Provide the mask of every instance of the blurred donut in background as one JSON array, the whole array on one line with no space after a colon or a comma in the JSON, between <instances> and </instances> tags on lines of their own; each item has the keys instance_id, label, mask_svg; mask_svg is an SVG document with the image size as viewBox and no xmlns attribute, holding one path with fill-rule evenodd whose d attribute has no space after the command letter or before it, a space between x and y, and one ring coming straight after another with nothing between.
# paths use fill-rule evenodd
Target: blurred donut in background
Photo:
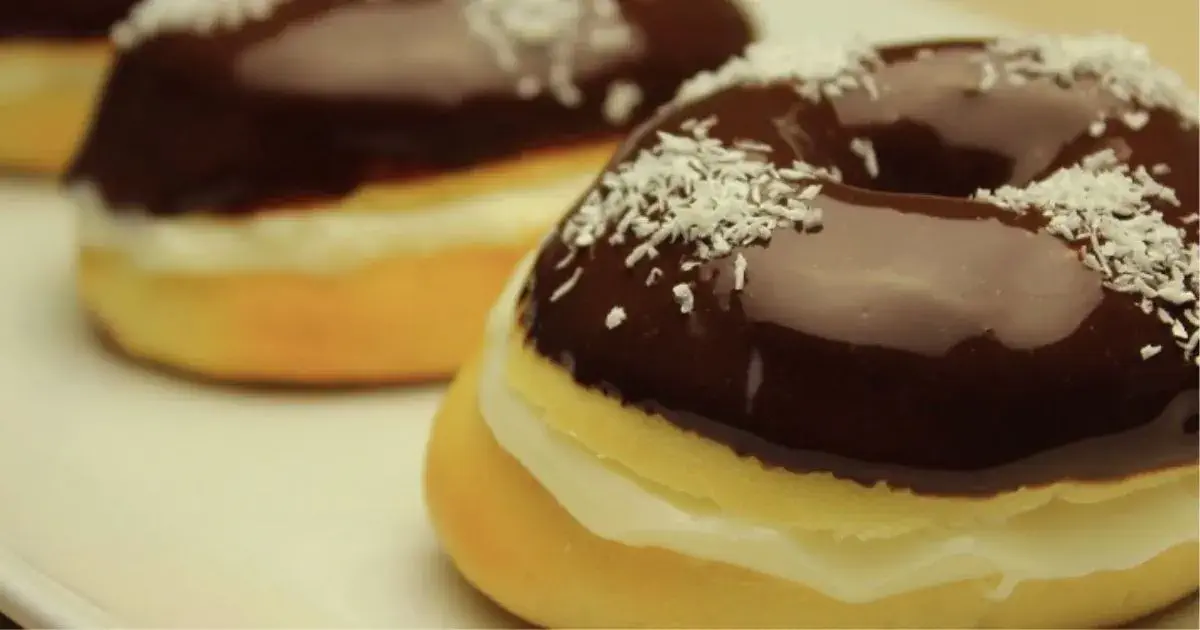
<instances>
[{"instance_id":1,"label":"blurred donut in background","mask_svg":"<svg viewBox=\"0 0 1200 630\"><path fill-rule=\"evenodd\" d=\"M130 355L211 378L256 383L350 384L433 378L452 373L477 341L481 322L515 262L587 187L630 127L672 97L682 81L741 52L754 35L748 16L731 0L237 0L210 6L184 0L147 0L112 31L120 51L91 128L65 180L79 209L80 294L99 327Z\"/></svg>"},{"instance_id":2,"label":"blurred donut in background","mask_svg":"<svg viewBox=\"0 0 1200 630\"><path fill-rule=\"evenodd\" d=\"M0 173L11 172L36 175L52 175L60 172L70 158L86 126L112 54L108 38L110 26L125 16L136 0L4 0L0 5Z\"/></svg>"}]
</instances>

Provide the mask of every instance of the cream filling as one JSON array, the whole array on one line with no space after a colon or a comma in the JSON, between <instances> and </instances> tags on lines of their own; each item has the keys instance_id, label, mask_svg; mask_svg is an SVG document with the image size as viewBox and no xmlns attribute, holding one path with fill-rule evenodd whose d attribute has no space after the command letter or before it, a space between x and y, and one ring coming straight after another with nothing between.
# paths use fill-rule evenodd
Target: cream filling
<instances>
[{"instance_id":1,"label":"cream filling","mask_svg":"<svg viewBox=\"0 0 1200 630\"><path fill-rule=\"evenodd\" d=\"M153 270L188 273L212 273L226 271L274 271L335 272L397 253L424 254L451 246L505 244L539 233L558 220L594 179L593 171L582 172L543 186L510 189L501 193L449 199L419 210L389 211L357 211L333 207L253 215L246 218L223 219L196 216L160 218L137 212L115 213L92 186L87 184L72 186L67 192L76 210L78 239L83 246L119 251L136 265Z\"/></svg>"},{"instance_id":2,"label":"cream filling","mask_svg":"<svg viewBox=\"0 0 1200 630\"><path fill-rule=\"evenodd\" d=\"M1200 502L1188 479L1100 503L1080 504L1060 500L1005 521L952 530L930 530L884 540L837 539L830 533L794 531L683 507L605 463L569 438L548 427L505 381L503 370L517 287L515 282L492 314L479 392L481 413L501 447L517 460L578 523L599 537L631 546L660 547L694 558L725 563L798 583L841 601L863 603L924 588L975 578L990 578L990 597L1003 600L1021 581L1063 579L1135 567L1176 546L1200 538Z\"/></svg>"}]
</instances>

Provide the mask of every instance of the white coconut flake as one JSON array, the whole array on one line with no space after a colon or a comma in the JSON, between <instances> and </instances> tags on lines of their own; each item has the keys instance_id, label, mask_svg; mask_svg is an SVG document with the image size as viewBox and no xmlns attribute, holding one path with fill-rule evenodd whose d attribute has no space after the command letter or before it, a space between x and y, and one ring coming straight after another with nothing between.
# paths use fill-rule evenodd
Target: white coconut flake
<instances>
[{"instance_id":1,"label":"white coconut flake","mask_svg":"<svg viewBox=\"0 0 1200 630\"><path fill-rule=\"evenodd\" d=\"M865 90L864 78L877 66L882 63L876 49L863 42L835 43L810 40L803 45L785 46L763 42L752 43L742 55L729 60L720 69L700 73L684 83L676 94L675 103L682 104L698 101L728 88L745 85L763 86L783 82L793 82L798 93L810 101L817 102L824 96L836 96L847 91L861 88ZM877 86L872 86L871 91L878 93Z\"/></svg>"},{"instance_id":2,"label":"white coconut flake","mask_svg":"<svg viewBox=\"0 0 1200 630\"><path fill-rule=\"evenodd\" d=\"M1104 120L1098 120L1091 123L1088 130L1090 137L1100 137L1107 131L1107 122Z\"/></svg>"},{"instance_id":3,"label":"white coconut flake","mask_svg":"<svg viewBox=\"0 0 1200 630\"><path fill-rule=\"evenodd\" d=\"M614 329L621 325L627 318L626 310L618 306L611 309L607 315L605 320L605 324L608 329Z\"/></svg>"},{"instance_id":4,"label":"white coconut flake","mask_svg":"<svg viewBox=\"0 0 1200 630\"><path fill-rule=\"evenodd\" d=\"M770 154L773 150L771 145L763 142L747 139L738 139L733 144L734 148L744 151L748 153Z\"/></svg>"},{"instance_id":5,"label":"white coconut flake","mask_svg":"<svg viewBox=\"0 0 1200 630\"><path fill-rule=\"evenodd\" d=\"M1171 170L1170 166L1165 163L1157 163L1152 165L1150 171L1152 175L1160 176L1170 174Z\"/></svg>"},{"instance_id":6,"label":"white coconut flake","mask_svg":"<svg viewBox=\"0 0 1200 630\"><path fill-rule=\"evenodd\" d=\"M684 242L692 245L692 259L702 262L732 254L733 248L769 239L773 230L788 227L815 229L819 224L819 211L809 203L819 190L818 180L834 179L831 172L797 161L788 168L778 168L770 162L749 158L746 152L728 146L707 134L716 120L687 121L680 127L691 130L687 136L658 131L658 143L606 173L572 216L564 224L561 236L568 248L584 248L615 234L636 243L625 262L630 267L658 255L657 247L668 242Z\"/></svg>"},{"instance_id":7,"label":"white coconut flake","mask_svg":"<svg viewBox=\"0 0 1200 630\"><path fill-rule=\"evenodd\" d=\"M1140 353L1142 358L1147 360L1159 354L1162 350L1162 346L1158 345L1147 345L1142 347Z\"/></svg>"},{"instance_id":8,"label":"white coconut flake","mask_svg":"<svg viewBox=\"0 0 1200 630\"><path fill-rule=\"evenodd\" d=\"M694 309L695 303L694 295L689 285L685 283L681 283L676 285L671 289L677 303L680 307L681 313L686 314L690 313Z\"/></svg>"},{"instance_id":9,"label":"white coconut flake","mask_svg":"<svg viewBox=\"0 0 1200 630\"><path fill-rule=\"evenodd\" d=\"M589 248L598 243L623 244L628 248L624 264L631 268L659 257L659 248L667 244L685 245L688 251L680 266L689 269L709 261L736 254L734 249L769 240L776 229L816 230L821 224L821 210L813 205L824 181L837 180L831 172L799 161L782 168L708 136L717 119L687 120L680 124L681 133L657 132L658 142L603 175L595 187L563 225L559 236L569 251ZM654 285L663 273L654 265L646 279L646 286Z\"/></svg>"},{"instance_id":10,"label":"white coconut flake","mask_svg":"<svg viewBox=\"0 0 1200 630\"><path fill-rule=\"evenodd\" d=\"M748 263L743 254L739 252L735 256L733 269L734 273L734 291L742 291L745 286Z\"/></svg>"},{"instance_id":11,"label":"white coconut flake","mask_svg":"<svg viewBox=\"0 0 1200 630\"><path fill-rule=\"evenodd\" d=\"M1084 36L1037 35L997 40L989 48L1003 57L1003 66L1010 76L1051 77L1067 85L1086 77L1095 78L1111 93L1120 99L1147 109L1164 108L1178 112L1188 126L1195 126L1197 119L1197 97L1179 75L1153 61L1147 47L1117 35L1104 33Z\"/></svg>"},{"instance_id":12,"label":"white coconut flake","mask_svg":"<svg viewBox=\"0 0 1200 630\"><path fill-rule=\"evenodd\" d=\"M996 68L991 62L986 62L981 65L981 77L977 89L981 92L986 92L992 89L996 84L998 80L998 73Z\"/></svg>"},{"instance_id":13,"label":"white coconut flake","mask_svg":"<svg viewBox=\"0 0 1200 630\"><path fill-rule=\"evenodd\" d=\"M576 267L569 278L557 288L551 295L549 299L551 303L557 302L570 292L577 283L582 274L582 268Z\"/></svg>"},{"instance_id":14,"label":"white coconut flake","mask_svg":"<svg viewBox=\"0 0 1200 630\"><path fill-rule=\"evenodd\" d=\"M113 26L110 32L110 37L115 46L121 49L130 49L145 41L166 33L188 33L198 35L206 35L218 32L238 30L247 24L268 19L285 0L144 0L132 8L128 16Z\"/></svg>"},{"instance_id":15,"label":"white coconut flake","mask_svg":"<svg viewBox=\"0 0 1200 630\"><path fill-rule=\"evenodd\" d=\"M851 152L863 160L866 171L871 178L877 178L880 173L878 159L873 144L869 139L860 137L851 140L849 147Z\"/></svg>"},{"instance_id":16,"label":"white coconut flake","mask_svg":"<svg viewBox=\"0 0 1200 630\"><path fill-rule=\"evenodd\" d=\"M615 81L609 85L603 108L603 113L607 121L613 125L623 125L629 121L633 113L642 102L644 97L641 88L635 83L628 81Z\"/></svg>"},{"instance_id":17,"label":"white coconut flake","mask_svg":"<svg viewBox=\"0 0 1200 630\"><path fill-rule=\"evenodd\" d=\"M457 0L463 4L463 15L471 31L491 48L497 63L502 69L515 75L514 88L522 98L532 98L547 90L562 104L569 107L578 107L584 96L574 80L576 55L580 48L603 52L619 51L631 47L633 42L633 30L624 20L615 0ZM530 56L547 61L536 63L523 63Z\"/></svg>"},{"instance_id":18,"label":"white coconut flake","mask_svg":"<svg viewBox=\"0 0 1200 630\"><path fill-rule=\"evenodd\" d=\"M976 199L1019 212L1038 210L1048 221L1046 231L1082 248L1083 262L1103 275L1105 286L1114 291L1134 295L1146 311L1145 300L1158 304L1158 318L1171 329L1187 359L1200 364L1197 296L1200 292L1200 244L1188 242L1183 230L1166 222L1161 207L1180 204L1175 192L1156 181L1144 167L1134 168L1118 160L1114 151L1107 149L1084 158L1079 165L1061 169L1045 179L1021 188L1008 186L992 191L981 190L975 194Z\"/></svg>"},{"instance_id":19,"label":"white coconut flake","mask_svg":"<svg viewBox=\"0 0 1200 630\"><path fill-rule=\"evenodd\" d=\"M534 99L542 93L544 89L542 82L537 76L527 75L517 79L515 90L519 98L526 100Z\"/></svg>"},{"instance_id":20,"label":"white coconut flake","mask_svg":"<svg viewBox=\"0 0 1200 630\"><path fill-rule=\"evenodd\" d=\"M1142 110L1125 112L1121 117L1122 121L1129 128L1134 131L1141 130L1149 122L1150 116L1149 112Z\"/></svg>"}]
</instances>

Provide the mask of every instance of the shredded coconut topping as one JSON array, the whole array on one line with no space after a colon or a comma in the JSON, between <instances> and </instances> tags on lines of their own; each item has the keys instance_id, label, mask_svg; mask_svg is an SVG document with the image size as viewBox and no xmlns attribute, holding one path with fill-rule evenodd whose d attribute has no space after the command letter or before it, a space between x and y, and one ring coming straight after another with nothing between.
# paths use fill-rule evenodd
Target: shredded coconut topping
<instances>
[{"instance_id":1,"label":"shredded coconut topping","mask_svg":"<svg viewBox=\"0 0 1200 630\"><path fill-rule=\"evenodd\" d=\"M1100 137L1107 131L1107 123L1103 120L1098 120L1091 123L1088 130L1091 137Z\"/></svg>"},{"instance_id":2,"label":"shredded coconut topping","mask_svg":"<svg viewBox=\"0 0 1200 630\"><path fill-rule=\"evenodd\" d=\"M868 73L882 62L875 48L861 41L839 46L825 42L809 41L806 45L784 47L763 42L750 45L743 54L728 61L716 71L702 72L684 83L678 91L675 102L681 104L700 100L725 89L741 85L767 85L779 82L795 82L797 93L814 103L824 97L834 97L854 89L865 89L873 96L878 96L878 89Z\"/></svg>"},{"instance_id":3,"label":"shredded coconut topping","mask_svg":"<svg viewBox=\"0 0 1200 630\"><path fill-rule=\"evenodd\" d=\"M1117 98L1147 108L1165 108L1177 111L1189 125L1195 125L1197 118L1197 96L1187 86L1181 76L1153 62L1147 47L1113 34L1097 34L1086 36L1063 36L1041 35L999 40L991 45L991 50L1005 57L1004 66L1011 76L1047 76L1069 84L1082 77L1094 77Z\"/></svg>"},{"instance_id":4,"label":"shredded coconut topping","mask_svg":"<svg viewBox=\"0 0 1200 630\"><path fill-rule=\"evenodd\" d=\"M1142 129L1149 121L1150 117L1150 112L1140 110L1123 113L1122 120L1126 126L1135 131Z\"/></svg>"},{"instance_id":5,"label":"shredded coconut topping","mask_svg":"<svg viewBox=\"0 0 1200 630\"><path fill-rule=\"evenodd\" d=\"M737 253L734 260L734 287L735 291L742 291L745 286L748 263L743 254Z\"/></svg>"},{"instance_id":6,"label":"shredded coconut topping","mask_svg":"<svg viewBox=\"0 0 1200 630\"><path fill-rule=\"evenodd\" d=\"M1110 149L1090 155L1075 166L1061 169L1043 180L1022 188L1007 186L993 191L979 190L974 198L1020 212L1038 208L1048 221L1046 231L1081 247L1084 264L1102 274L1108 289L1137 296L1143 312L1154 312L1171 330L1186 358L1199 364L1200 326L1197 297L1200 293L1199 244L1187 242L1184 231L1167 223L1155 204L1180 204L1174 191L1156 181L1144 167L1132 168L1118 159Z\"/></svg>"},{"instance_id":7,"label":"shredded coconut topping","mask_svg":"<svg viewBox=\"0 0 1200 630\"><path fill-rule=\"evenodd\" d=\"M501 68L516 76L515 87L521 98L534 98L547 89L563 105L574 108L582 103L583 95L574 80L575 57L580 46L600 52L620 51L631 47L634 36L631 28L624 20L616 0L460 0L464 5L464 15L471 30L491 47ZM531 53L549 60L543 64L524 63L523 59Z\"/></svg>"},{"instance_id":8,"label":"shredded coconut topping","mask_svg":"<svg viewBox=\"0 0 1200 630\"><path fill-rule=\"evenodd\" d=\"M676 301L679 304L681 313L687 314L693 311L695 304L695 300L694 295L689 285L685 283L681 283L674 286L672 291Z\"/></svg>"},{"instance_id":9,"label":"shredded coconut topping","mask_svg":"<svg viewBox=\"0 0 1200 630\"><path fill-rule=\"evenodd\" d=\"M618 306L611 309L607 315L605 320L605 324L608 329L614 329L621 325L626 320L627 316L626 311L622 308Z\"/></svg>"},{"instance_id":10,"label":"shredded coconut topping","mask_svg":"<svg viewBox=\"0 0 1200 630\"><path fill-rule=\"evenodd\" d=\"M603 240L612 245L632 244L624 263L630 268L659 256L659 247L666 243L689 243L689 257L681 265L682 270L691 270L703 263L733 254L735 248L769 240L774 230L788 228L811 230L820 226L821 212L810 203L819 194L822 180L837 180L831 172L798 161L783 169L708 135L716 120L692 120L683 122L680 135L659 131L657 143L604 175L574 214L566 220L559 236L570 251L584 250ZM671 290L686 313L694 303L677 285ZM657 266L649 270L645 285L654 285L663 273Z\"/></svg>"},{"instance_id":11,"label":"shredded coconut topping","mask_svg":"<svg viewBox=\"0 0 1200 630\"><path fill-rule=\"evenodd\" d=\"M557 302L574 288L582 274L582 268L577 267L569 278L558 287L555 290L550 297L550 303Z\"/></svg>"},{"instance_id":12,"label":"shredded coconut topping","mask_svg":"<svg viewBox=\"0 0 1200 630\"><path fill-rule=\"evenodd\" d=\"M127 18L114 25L110 33L111 39L118 48L129 49L160 34L170 32L188 32L200 35L205 35L219 31L237 30L246 24L268 19L285 0L144 0L133 8Z\"/></svg>"},{"instance_id":13,"label":"shredded coconut topping","mask_svg":"<svg viewBox=\"0 0 1200 630\"><path fill-rule=\"evenodd\" d=\"M637 84L629 81L615 81L609 86L603 108L603 112L607 121L614 125L622 125L629 121L634 111L643 101L643 92Z\"/></svg>"},{"instance_id":14,"label":"shredded coconut topping","mask_svg":"<svg viewBox=\"0 0 1200 630\"><path fill-rule=\"evenodd\" d=\"M990 62L983 62L981 69L981 77L977 89L981 92L986 92L992 89L996 84L998 80L998 75L996 67Z\"/></svg>"},{"instance_id":15,"label":"shredded coconut topping","mask_svg":"<svg viewBox=\"0 0 1200 630\"><path fill-rule=\"evenodd\" d=\"M877 178L880 173L878 159L873 144L869 139L860 137L852 139L849 146L851 152L863 160L865 169L871 178Z\"/></svg>"}]
</instances>

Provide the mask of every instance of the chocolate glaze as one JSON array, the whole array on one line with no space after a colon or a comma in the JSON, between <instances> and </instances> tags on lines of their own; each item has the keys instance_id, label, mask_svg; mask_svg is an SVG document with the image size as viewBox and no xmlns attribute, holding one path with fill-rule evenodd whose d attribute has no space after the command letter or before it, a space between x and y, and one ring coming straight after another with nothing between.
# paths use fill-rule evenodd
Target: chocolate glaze
<instances>
[{"instance_id":1,"label":"chocolate glaze","mask_svg":"<svg viewBox=\"0 0 1200 630\"><path fill-rule=\"evenodd\" d=\"M633 119L643 116L672 97L679 83L699 70L714 67L745 47L752 34L746 18L730 0L620 1L635 38L634 47L605 56L580 53L575 81L585 96L580 107L567 107L549 93L527 100L515 94L516 77L501 68L492 49L467 26L460 0L287 0L271 18L234 31L202 36L185 33L162 34L124 53L117 62L91 130L67 178L93 182L110 205L164 215L201 211L226 214L268 210L272 204L344 196L367 182L418 177L427 173L464 169L486 161L599 138L618 138L625 128L608 123L602 112L607 90L617 79L636 82L645 96Z\"/></svg>"},{"instance_id":2,"label":"chocolate glaze","mask_svg":"<svg viewBox=\"0 0 1200 630\"><path fill-rule=\"evenodd\" d=\"M1182 206L1162 208L1173 224L1197 208L1197 133L1170 111L1153 111L1149 124L1136 132L1113 120L1102 137L1088 135L1089 122L1124 105L1084 81L1069 89L1043 79L978 93L979 65L968 57L981 43L946 42L929 59L915 60L915 46L886 49L876 77L884 92L877 102L860 90L816 104L803 100L789 85L734 88L662 115L630 141L613 164L655 143L654 129L677 130L684 119L718 118L711 135L722 140L751 139L771 145L771 159L784 166L794 159L843 171L843 184L825 184L815 203L824 210L824 227L814 234L779 230L769 243L741 249L749 264L745 290L733 292L733 256L684 272L679 265L691 255L691 244L664 244L653 263L623 264L633 244L600 244L579 253L583 273L570 291L553 304L549 298L573 272L558 265L568 250L556 237L544 245L522 298L520 320L532 348L589 386L772 465L799 472L824 471L865 484L881 482L927 494L984 495L1068 479L1107 480L1196 462L1197 368L1183 357L1165 325L1140 311L1133 298L1101 288L1100 277L1082 265L1064 241L1037 231L1044 223L1035 213L1019 214L964 199L979 188L1027 184L1106 146L1136 165L1168 164L1173 172L1157 179L1176 190ZM881 165L877 180L847 147L856 136L872 139ZM679 282L693 282L695 311L683 315L669 288ZM628 319L612 331L604 323L613 306L625 308ZM1138 350L1149 343L1163 346L1162 354L1144 361ZM645 286L651 265L664 273L653 287Z\"/></svg>"},{"instance_id":3,"label":"chocolate glaze","mask_svg":"<svg viewBox=\"0 0 1200 630\"><path fill-rule=\"evenodd\" d=\"M106 37L111 26L126 15L137 0L3 0L0 4L0 38L87 38Z\"/></svg>"}]
</instances>

